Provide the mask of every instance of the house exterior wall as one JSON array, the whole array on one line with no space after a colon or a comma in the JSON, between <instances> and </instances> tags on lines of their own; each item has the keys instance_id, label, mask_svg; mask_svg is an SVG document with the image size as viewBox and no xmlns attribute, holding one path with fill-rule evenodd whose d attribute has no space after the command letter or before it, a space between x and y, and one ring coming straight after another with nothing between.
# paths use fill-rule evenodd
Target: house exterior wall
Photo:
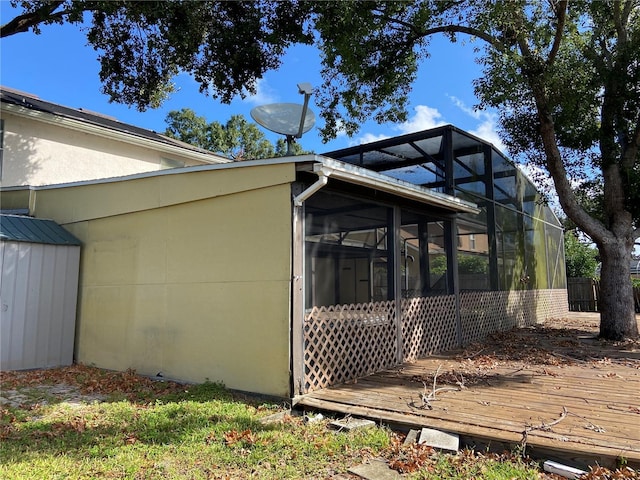
<instances>
[{"instance_id":1,"label":"house exterior wall","mask_svg":"<svg viewBox=\"0 0 640 480\"><path fill-rule=\"evenodd\" d=\"M186 154L168 153L81 131L53 123L41 121L34 117L18 115L3 109L2 114L4 122L4 149L0 185L5 186L31 185L36 186L115 177L179 166L201 165L206 163L192 159Z\"/></svg>"},{"instance_id":2,"label":"house exterior wall","mask_svg":"<svg viewBox=\"0 0 640 480\"><path fill-rule=\"evenodd\" d=\"M219 170L164 174L126 181L37 190L33 214L54 219L83 242L76 350L77 361L115 370L135 369L139 373L196 382L219 381L231 388L284 397L289 395L289 345L291 265L291 183L295 178L295 166L287 164Z\"/></svg>"}]
</instances>

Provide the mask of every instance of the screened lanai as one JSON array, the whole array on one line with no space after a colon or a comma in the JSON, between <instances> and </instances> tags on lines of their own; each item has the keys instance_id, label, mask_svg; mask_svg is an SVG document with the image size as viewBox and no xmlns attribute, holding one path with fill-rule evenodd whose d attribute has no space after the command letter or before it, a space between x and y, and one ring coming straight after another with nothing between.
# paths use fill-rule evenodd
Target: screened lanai
<instances>
[{"instance_id":1,"label":"screened lanai","mask_svg":"<svg viewBox=\"0 0 640 480\"><path fill-rule=\"evenodd\" d=\"M365 169L376 175L384 175L479 208L450 210L423 202L414 202L402 197L332 181L304 201L304 383L302 393L346 381L417 358L459 347L499 330L528 325L567 311L566 285L562 226L536 189L520 170L491 145L451 125L332 152L322 155Z\"/></svg>"},{"instance_id":2,"label":"screened lanai","mask_svg":"<svg viewBox=\"0 0 640 480\"><path fill-rule=\"evenodd\" d=\"M453 247L456 251L458 287L461 291L472 290L566 289L562 225L533 184L515 165L490 144L453 126L448 125L434 129L326 153L326 156L469 201L481 208L481 214L461 214L456 219L456 237Z\"/></svg>"}]
</instances>

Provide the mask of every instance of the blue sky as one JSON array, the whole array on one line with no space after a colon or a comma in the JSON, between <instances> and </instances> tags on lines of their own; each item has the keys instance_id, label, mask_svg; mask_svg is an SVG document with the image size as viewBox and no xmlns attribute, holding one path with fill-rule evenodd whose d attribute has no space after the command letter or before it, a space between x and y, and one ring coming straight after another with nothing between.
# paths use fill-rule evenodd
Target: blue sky
<instances>
[{"instance_id":1,"label":"blue sky","mask_svg":"<svg viewBox=\"0 0 640 480\"><path fill-rule=\"evenodd\" d=\"M112 116L123 122L159 132L166 130L165 118L169 111L190 108L209 121L226 122L232 114L241 114L251 121L250 112L254 106L278 102L302 103L303 97L298 92L297 83L308 82L315 86L320 83L320 60L317 52L313 47L297 46L289 50L279 70L270 72L259 82L257 95L243 99L237 98L229 106L199 93L197 84L185 73L174 80L179 90L159 109L139 112L134 108L108 102L108 97L100 92L99 65L96 52L86 45L86 38L77 26L44 26L40 35L25 33L2 39L0 45L0 83L4 86L34 94L44 100L75 108L81 108ZM389 124L379 125L374 122L364 124L360 132L352 138L340 136L326 144L322 143L316 128L306 133L300 141L303 148L319 153L377 139L421 130L448 123L468 131L492 143L504 152L495 130L495 112L474 111L473 80L480 75L480 68L474 61L472 45L451 44L442 37L432 41L431 56L421 67L418 79L413 88L408 121L402 124ZM5 23L16 15L7 0L0 2L0 22ZM310 105L319 123L318 112L311 96ZM279 137L261 128L270 140L275 141Z\"/></svg>"}]
</instances>

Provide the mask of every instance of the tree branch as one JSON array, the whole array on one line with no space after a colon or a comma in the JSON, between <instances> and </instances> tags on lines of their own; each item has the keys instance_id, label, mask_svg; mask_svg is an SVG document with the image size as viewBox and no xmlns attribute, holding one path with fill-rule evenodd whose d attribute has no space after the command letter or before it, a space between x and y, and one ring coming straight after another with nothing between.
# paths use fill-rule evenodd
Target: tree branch
<instances>
[{"instance_id":1,"label":"tree branch","mask_svg":"<svg viewBox=\"0 0 640 480\"><path fill-rule=\"evenodd\" d=\"M385 14L383 10L375 9L374 12L374 16L377 16L379 19L395 23L409 30L414 31L417 35L419 32L419 28L415 25L395 17L391 17Z\"/></svg>"},{"instance_id":2,"label":"tree branch","mask_svg":"<svg viewBox=\"0 0 640 480\"><path fill-rule=\"evenodd\" d=\"M622 153L622 164L623 168L628 169L634 168L633 167L638 158L638 154L640 150L640 118L631 137L630 141Z\"/></svg>"},{"instance_id":3,"label":"tree branch","mask_svg":"<svg viewBox=\"0 0 640 480\"><path fill-rule=\"evenodd\" d=\"M423 31L423 36L429 36L438 33L462 33L482 39L497 49L501 52L509 51L506 44L495 37L481 30L471 27L456 25L444 25L428 29Z\"/></svg>"},{"instance_id":4,"label":"tree branch","mask_svg":"<svg viewBox=\"0 0 640 480\"><path fill-rule=\"evenodd\" d=\"M547 65L551 65L554 61L557 54L559 50L563 34L566 21L566 16L568 3L567 0L563 0L558 3L557 17L558 23L556 29L553 45L548 57L547 61Z\"/></svg>"},{"instance_id":5,"label":"tree branch","mask_svg":"<svg viewBox=\"0 0 640 480\"><path fill-rule=\"evenodd\" d=\"M536 430L550 431L552 426L556 425L566 418L568 412L565 406L563 406L563 410L559 417L555 420L549 423L542 423L538 425L534 426L527 426L522 433L522 438L521 442L522 446L526 448L528 437L529 432Z\"/></svg>"},{"instance_id":6,"label":"tree branch","mask_svg":"<svg viewBox=\"0 0 640 480\"><path fill-rule=\"evenodd\" d=\"M381 13L374 14L379 18L388 22L392 22L406 28L414 33L416 38L427 37L439 33L462 33L480 38L493 46L502 52L507 50L507 46L497 38L483 31L473 27L451 24L443 25L424 30L413 24L398 18L386 15L382 11L378 10Z\"/></svg>"},{"instance_id":7,"label":"tree branch","mask_svg":"<svg viewBox=\"0 0 640 480\"><path fill-rule=\"evenodd\" d=\"M627 19L626 12L631 12L628 8L631 2L629 2L622 8L620 2L614 2L613 9L613 18L616 31L618 35L618 40L622 43L626 43L627 39L627 32L625 26Z\"/></svg>"},{"instance_id":8,"label":"tree branch","mask_svg":"<svg viewBox=\"0 0 640 480\"><path fill-rule=\"evenodd\" d=\"M60 12L54 13L57 8L64 4L64 1L55 1L41 7L34 11L17 16L7 23L0 27L0 38L4 38L19 33L27 32L31 28L35 27L46 21L55 21L61 19L71 11L65 10Z\"/></svg>"},{"instance_id":9,"label":"tree branch","mask_svg":"<svg viewBox=\"0 0 640 480\"><path fill-rule=\"evenodd\" d=\"M628 0L624 5L622 16L624 20L625 24L627 22L631 13L636 5L636 3L632 0Z\"/></svg>"},{"instance_id":10,"label":"tree branch","mask_svg":"<svg viewBox=\"0 0 640 480\"><path fill-rule=\"evenodd\" d=\"M555 127L547 96L544 87L540 84L544 71L536 72L522 72L529 84L536 104L541 138L546 160L546 167L553 180L560 203L565 213L586 233L597 243L603 243L610 235L604 224L589 215L579 203L569 181L569 177L559 149L555 131ZM529 48L525 40L520 38L517 43L527 63L535 64L536 60Z\"/></svg>"}]
</instances>

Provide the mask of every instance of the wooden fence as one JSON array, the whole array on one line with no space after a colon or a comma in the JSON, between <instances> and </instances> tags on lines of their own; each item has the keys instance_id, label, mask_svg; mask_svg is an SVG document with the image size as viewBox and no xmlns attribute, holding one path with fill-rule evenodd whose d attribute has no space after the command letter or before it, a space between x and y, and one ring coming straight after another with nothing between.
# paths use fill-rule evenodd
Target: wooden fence
<instances>
[{"instance_id":1,"label":"wooden fence","mask_svg":"<svg viewBox=\"0 0 640 480\"><path fill-rule=\"evenodd\" d=\"M567 281L569 307L570 311L598 311L598 301L600 294L600 286L599 281L589 278L568 278ZM635 311L640 313L640 287L634 287L634 295Z\"/></svg>"}]
</instances>

